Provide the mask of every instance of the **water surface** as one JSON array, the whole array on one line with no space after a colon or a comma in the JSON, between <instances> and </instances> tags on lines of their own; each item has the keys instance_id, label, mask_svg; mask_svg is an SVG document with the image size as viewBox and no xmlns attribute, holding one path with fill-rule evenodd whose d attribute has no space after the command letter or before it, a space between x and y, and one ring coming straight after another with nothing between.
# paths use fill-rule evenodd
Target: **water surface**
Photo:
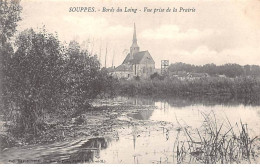
<instances>
[{"instance_id":1,"label":"water surface","mask_svg":"<svg viewBox=\"0 0 260 167\"><path fill-rule=\"evenodd\" d=\"M122 116L130 120L129 123L116 129L113 136L100 136L93 138L86 138L76 139L72 142L62 142L46 145L25 146L20 148L11 148L4 151L0 154L0 161L6 163L93 163L179 163L176 158L176 153L174 152L175 142L178 135L180 126L189 127L190 130L200 128L204 120L203 114L214 114L217 122L220 126L223 122L226 126L228 120L234 128L240 121L247 125L251 136L260 135L260 106L254 105L234 104L202 103L190 103L183 100L158 100L139 98L122 98L111 99L115 103L121 104L124 103L133 106L155 106L155 109L139 109ZM181 163L200 163L190 157ZM157 124L146 125L144 126L140 123L150 121ZM185 140L184 136L181 137Z\"/></svg>"}]
</instances>

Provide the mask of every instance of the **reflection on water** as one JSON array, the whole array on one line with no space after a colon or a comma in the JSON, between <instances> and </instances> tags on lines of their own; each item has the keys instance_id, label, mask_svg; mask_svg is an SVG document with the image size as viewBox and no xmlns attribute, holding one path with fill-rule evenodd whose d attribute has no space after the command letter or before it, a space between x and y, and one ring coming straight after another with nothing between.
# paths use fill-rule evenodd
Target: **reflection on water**
<instances>
[{"instance_id":1,"label":"reflection on water","mask_svg":"<svg viewBox=\"0 0 260 167\"><path fill-rule=\"evenodd\" d=\"M125 97L119 96L115 98L112 100L117 101L123 101L124 104L133 105L133 106L138 105L147 106L145 105L153 106L155 104L155 100L151 98L141 98Z\"/></svg>"},{"instance_id":2,"label":"reflection on water","mask_svg":"<svg viewBox=\"0 0 260 167\"><path fill-rule=\"evenodd\" d=\"M209 113L213 112L216 116L217 122L220 124L227 122L229 120L233 125L240 122L240 119L244 123L248 124L252 129L251 131L254 133L259 133L260 123L260 106L255 106L240 104L233 104L235 103L225 105L216 103L211 103L206 102L206 106L203 102L197 104L193 104L190 100L178 99L171 99L163 101L158 100L154 99L152 103L150 98L146 100L150 103L157 107L153 110L146 110L140 111L136 113L129 114L129 116L135 119L142 120L146 120L163 121L175 123L178 121L183 125L188 125L194 128L198 128L204 120L202 113ZM147 103L143 97L141 102L145 102L146 105ZM130 98L129 101L133 101Z\"/></svg>"},{"instance_id":3,"label":"reflection on water","mask_svg":"<svg viewBox=\"0 0 260 167\"><path fill-rule=\"evenodd\" d=\"M152 110L146 110L142 111L135 113L131 113L127 115L135 119L140 120L149 120L152 115L154 111Z\"/></svg>"},{"instance_id":4,"label":"reflection on water","mask_svg":"<svg viewBox=\"0 0 260 167\"><path fill-rule=\"evenodd\" d=\"M3 163L84 163L99 162L100 155L100 151L107 148L110 141L112 140L109 138L101 137L99 138L94 138L86 140L86 141L82 139L77 141L71 142L60 142L52 144L33 146L26 146L22 148L12 148L5 151L0 152L0 162Z\"/></svg>"},{"instance_id":5,"label":"reflection on water","mask_svg":"<svg viewBox=\"0 0 260 167\"><path fill-rule=\"evenodd\" d=\"M241 98L241 99L229 96L189 96L181 97L177 96L169 97L149 97L145 96L143 97L119 97L115 98L117 102L118 101L123 100L130 104L137 105L153 105L155 101L156 102L160 101L162 102L166 102L172 106L181 107L199 104L203 104L204 106L221 105L229 106L232 105L238 105L242 104L246 106L260 106L260 99L256 99L252 100L249 98Z\"/></svg>"},{"instance_id":6,"label":"reflection on water","mask_svg":"<svg viewBox=\"0 0 260 167\"><path fill-rule=\"evenodd\" d=\"M68 159L64 161L68 163L79 162L94 162L94 159L99 159L100 157L100 152L102 149L106 149L108 146L108 140L102 137L103 138L94 138L90 139L86 142L81 145L76 153L71 154L69 159Z\"/></svg>"},{"instance_id":7,"label":"reflection on water","mask_svg":"<svg viewBox=\"0 0 260 167\"><path fill-rule=\"evenodd\" d=\"M115 138L101 137L89 139L88 140L84 139L72 142L65 142L46 145L27 146L20 148L11 148L0 153L0 162L8 163L20 163L24 160L32 160L24 163L177 163L176 154L173 150L176 139L178 135L178 127L177 120L180 124L190 126L190 128L198 128L201 126L204 119L201 113L214 113L219 124L228 120L234 125L241 120L244 123L248 124L250 134L254 136L260 135L259 129L260 127L260 106L255 105L255 106L240 104L207 103L204 105L203 101L199 103L195 103L191 100L179 99L175 100L173 99L163 100L139 98L131 98L119 97L114 101L123 101L128 105L144 105L155 106L155 109L140 109L127 115L128 116L140 121L144 120L161 121L170 122L171 127L157 126L140 126L133 124L125 125L117 129L117 137ZM184 160L185 163L199 163L193 158ZM34 160L39 160L35 162L31 162Z\"/></svg>"},{"instance_id":8,"label":"reflection on water","mask_svg":"<svg viewBox=\"0 0 260 167\"><path fill-rule=\"evenodd\" d=\"M136 164L141 163L176 163L176 158L174 157L173 146L176 136L176 131L167 131L159 127L155 129L151 127L146 128L140 127L131 127L129 128L119 129L119 140L116 142L111 142L111 146L106 149L101 151L100 155L104 161L104 162L109 163L132 163Z\"/></svg>"},{"instance_id":9,"label":"reflection on water","mask_svg":"<svg viewBox=\"0 0 260 167\"><path fill-rule=\"evenodd\" d=\"M259 111L260 113L260 106L255 106L239 104L226 105L222 104L212 103L211 106L208 102L205 106L203 103L195 104L185 103L185 100L181 101L181 105L176 105L176 101L167 102L154 100L154 105L156 109L148 111L144 109L127 115L138 120L147 120L171 122L176 125L178 121L182 125L187 126L191 129L200 128L204 120L203 113L208 115L214 113L217 124L221 125L223 122L226 126L229 121L233 127L236 127L236 123L240 123L240 121L248 125L249 130L251 137L259 136L260 120ZM169 129L156 130L146 129L141 132L139 131L139 135L133 135L133 147L124 147L124 145L128 146L131 145L131 137L126 137L122 136L119 141L113 144L113 146L106 149L101 152L101 155L107 163L176 163L176 155L173 151L174 144L177 136L177 132L175 128ZM194 157L189 159L181 160L185 163L198 163ZM111 156L106 156L110 153L117 153ZM124 152L127 148L128 152ZM130 157L134 157L131 161ZM256 162L260 162L257 158ZM145 102L145 99L141 100ZM224 129L229 127L223 127ZM182 138L181 140L186 140Z\"/></svg>"}]
</instances>

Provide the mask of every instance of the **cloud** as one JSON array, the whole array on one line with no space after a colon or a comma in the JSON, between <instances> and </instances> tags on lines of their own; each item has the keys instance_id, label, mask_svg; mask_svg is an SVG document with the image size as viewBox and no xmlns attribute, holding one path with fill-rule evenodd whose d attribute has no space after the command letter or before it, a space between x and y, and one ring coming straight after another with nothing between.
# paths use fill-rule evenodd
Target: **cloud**
<instances>
[{"instance_id":1,"label":"cloud","mask_svg":"<svg viewBox=\"0 0 260 167\"><path fill-rule=\"evenodd\" d=\"M190 40L202 39L210 36L220 34L220 32L218 31L214 31L210 29L206 29L202 31L201 31L197 29L193 29L191 28L185 31L181 31L181 29L179 26L175 25L161 25L159 28L155 29L149 29L145 30L141 33L141 37L143 38L152 39L172 39L180 41L189 39Z\"/></svg>"},{"instance_id":2,"label":"cloud","mask_svg":"<svg viewBox=\"0 0 260 167\"><path fill-rule=\"evenodd\" d=\"M192 64L201 65L209 63L214 63L218 65L229 63L237 63L242 65L249 64L260 64L259 54L260 52L260 48L248 47L236 48L230 49L226 49L220 52L215 51L210 49L206 46L198 46L194 51L190 52L183 50L175 50L175 51L171 53L172 57L169 57L169 59L172 59L172 62L183 62Z\"/></svg>"}]
</instances>

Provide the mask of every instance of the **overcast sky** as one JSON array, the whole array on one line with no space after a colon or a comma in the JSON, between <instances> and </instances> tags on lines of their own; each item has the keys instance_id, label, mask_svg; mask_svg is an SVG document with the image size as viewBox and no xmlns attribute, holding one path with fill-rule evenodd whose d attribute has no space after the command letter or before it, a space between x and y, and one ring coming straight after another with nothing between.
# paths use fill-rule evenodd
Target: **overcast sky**
<instances>
[{"instance_id":1,"label":"overcast sky","mask_svg":"<svg viewBox=\"0 0 260 167\"><path fill-rule=\"evenodd\" d=\"M114 65L120 65L126 56L125 49L129 51L132 41L134 21L137 29L137 39L140 50L148 50L156 62L156 67L160 67L160 60L165 59L170 60L170 63L179 62L189 63L199 65L210 63L220 64L231 63L237 63L242 65L249 64L256 64L260 65L260 0L232 0L234 1L208 0L173 0L171 1L141 0L136 1L124 0L33 0L22 0L21 4L23 7L22 20L19 24L19 31L32 27L36 29L45 25L50 32L57 32L60 40L68 42L71 40L77 40L81 43L88 40L92 43L87 47L95 53L99 54L101 48L101 59L103 66L106 44L108 49L107 60L107 66L111 66L113 54L115 52ZM104 13L100 12L88 13L69 13L69 7L94 7L98 10L104 8L131 7L143 10L144 7L152 8L181 8L196 8L196 13L146 13L142 12L132 13Z\"/></svg>"}]
</instances>

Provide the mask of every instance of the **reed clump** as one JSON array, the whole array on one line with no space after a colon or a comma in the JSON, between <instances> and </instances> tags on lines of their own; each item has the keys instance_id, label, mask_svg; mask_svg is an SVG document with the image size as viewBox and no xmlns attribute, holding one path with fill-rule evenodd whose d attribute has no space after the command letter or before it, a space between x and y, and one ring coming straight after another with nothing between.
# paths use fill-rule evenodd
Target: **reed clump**
<instances>
[{"instance_id":1,"label":"reed clump","mask_svg":"<svg viewBox=\"0 0 260 167\"><path fill-rule=\"evenodd\" d=\"M184 132L187 139L185 142L181 142L177 141L176 153L177 155L177 162L180 163L185 162L188 154L190 158L190 162L196 162L209 164L222 163L250 163L256 159L257 155L257 140L260 139L256 136L252 137L249 133L248 126L240 121L240 123L237 123L232 127L229 120L225 123L217 124L216 118L214 114L209 115L203 114L205 120L201 129L190 130L186 127L182 127L183 132Z\"/></svg>"}]
</instances>

